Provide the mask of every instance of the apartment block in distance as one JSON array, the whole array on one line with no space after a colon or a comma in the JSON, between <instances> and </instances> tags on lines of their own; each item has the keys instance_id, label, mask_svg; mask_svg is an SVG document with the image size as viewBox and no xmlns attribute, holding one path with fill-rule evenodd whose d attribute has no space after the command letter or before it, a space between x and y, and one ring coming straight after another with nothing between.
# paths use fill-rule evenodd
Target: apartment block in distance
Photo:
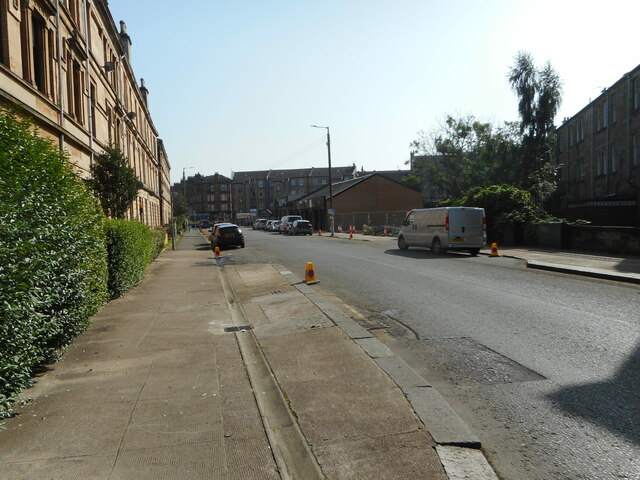
<instances>
[{"instance_id":1,"label":"apartment block in distance","mask_svg":"<svg viewBox=\"0 0 640 480\"><path fill-rule=\"evenodd\" d=\"M603 89L600 95L571 118L567 118L557 130L558 138L556 149L556 158L560 176L559 194L562 199L561 211L554 212L568 219L586 219L596 225L619 226L640 226L640 64L607 89Z\"/></svg>"},{"instance_id":2,"label":"apartment block in distance","mask_svg":"<svg viewBox=\"0 0 640 480\"><path fill-rule=\"evenodd\" d=\"M257 216L271 218L279 218L284 215L296 213L295 201L311 192L329 184L329 168L319 168L289 169L236 172L232 175L233 183L233 211L239 221L247 221ZM331 179L333 183L354 178L357 168L353 165L346 167L331 167Z\"/></svg>"},{"instance_id":3,"label":"apartment block in distance","mask_svg":"<svg viewBox=\"0 0 640 480\"><path fill-rule=\"evenodd\" d=\"M184 195L187 208L192 214L192 219L195 221L203 220L214 221L230 221L234 220L232 209L232 179L218 173L213 175L205 176L198 174L191 176L180 182L174 184L174 194L179 194Z\"/></svg>"},{"instance_id":4,"label":"apartment block in distance","mask_svg":"<svg viewBox=\"0 0 640 480\"><path fill-rule=\"evenodd\" d=\"M128 214L128 218L137 219L151 226L168 224L171 214L169 186L169 163L164 146L159 139L148 108L148 92L143 79L137 82L131 64L131 41L123 21L117 29L110 13L107 0L0 0L0 103L17 105L26 116L32 118L41 135L54 141L70 155L70 160L82 178L90 178L93 159L109 145L118 145L128 159L140 182L138 196Z\"/></svg>"}]
</instances>

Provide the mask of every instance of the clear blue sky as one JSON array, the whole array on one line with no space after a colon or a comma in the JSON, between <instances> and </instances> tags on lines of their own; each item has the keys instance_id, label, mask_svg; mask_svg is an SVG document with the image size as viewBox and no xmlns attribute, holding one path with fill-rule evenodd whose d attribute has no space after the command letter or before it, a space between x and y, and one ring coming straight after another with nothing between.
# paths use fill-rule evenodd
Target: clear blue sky
<instances>
[{"instance_id":1,"label":"clear blue sky","mask_svg":"<svg viewBox=\"0 0 640 480\"><path fill-rule=\"evenodd\" d=\"M172 181L179 181L186 166L188 175L220 173L229 177L233 171L326 166L325 130L309 128L311 124L331 126L332 165L352 165L369 170L402 169L418 131L434 129L447 114L460 115L472 114L485 121L517 120L517 102L505 78L518 50L529 51L539 66L549 60L564 82L563 104L555 124L579 111L590 100L640 63L638 52L640 1L514 0L341 0L308 1L302 0L241 1L191 0L180 2L165 0L108 0L114 21L125 20L132 40L132 64L137 77L145 77L153 120L166 146L172 168Z\"/></svg>"}]
</instances>

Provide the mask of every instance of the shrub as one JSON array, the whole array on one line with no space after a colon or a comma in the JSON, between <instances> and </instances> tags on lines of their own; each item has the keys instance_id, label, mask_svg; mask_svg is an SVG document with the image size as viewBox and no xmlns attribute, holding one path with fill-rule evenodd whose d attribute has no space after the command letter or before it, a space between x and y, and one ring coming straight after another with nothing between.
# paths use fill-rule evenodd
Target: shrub
<instances>
[{"instance_id":1,"label":"shrub","mask_svg":"<svg viewBox=\"0 0 640 480\"><path fill-rule=\"evenodd\" d=\"M443 206L454 206L452 205L479 207L484 208L487 220L488 241L502 241L506 229L512 229L516 237L516 241L522 241L524 236L532 235L533 227L538 223L557 220L536 204L528 191L509 185L494 185L484 188L478 187L470 189L461 199L453 199L442 203Z\"/></svg>"},{"instance_id":2,"label":"shrub","mask_svg":"<svg viewBox=\"0 0 640 480\"><path fill-rule=\"evenodd\" d=\"M154 235L149 227L139 222L116 219L109 219L105 224L105 229L107 245L109 278L108 282L110 297L113 299L121 296L140 282L145 275L147 266L154 259Z\"/></svg>"},{"instance_id":3,"label":"shrub","mask_svg":"<svg viewBox=\"0 0 640 480\"><path fill-rule=\"evenodd\" d=\"M165 246L166 238L166 234L165 230L160 227L152 229L152 233L153 237L153 242L152 259L155 259L160 253Z\"/></svg>"},{"instance_id":4,"label":"shrub","mask_svg":"<svg viewBox=\"0 0 640 480\"><path fill-rule=\"evenodd\" d=\"M6 110L0 109L0 251L0 416L7 415L10 401L20 389L26 386L35 367L55 359L60 350L89 325L89 318L103 306L107 299L107 266L103 227L104 217L94 197L71 168L67 157L55 144L38 136L31 123Z\"/></svg>"}]
</instances>

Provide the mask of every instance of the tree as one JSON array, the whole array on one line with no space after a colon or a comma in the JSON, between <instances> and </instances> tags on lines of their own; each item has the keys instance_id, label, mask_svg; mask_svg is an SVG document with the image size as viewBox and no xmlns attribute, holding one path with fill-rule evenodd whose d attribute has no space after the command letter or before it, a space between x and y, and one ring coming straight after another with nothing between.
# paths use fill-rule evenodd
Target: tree
<instances>
[{"instance_id":1,"label":"tree","mask_svg":"<svg viewBox=\"0 0 640 480\"><path fill-rule=\"evenodd\" d=\"M126 158L118 146L110 146L105 149L105 152L96 156L94 164L91 169L93 177L89 182L102 207L105 214L112 218L124 218L126 213L137 196L140 183L133 169L129 166Z\"/></svg>"},{"instance_id":2,"label":"tree","mask_svg":"<svg viewBox=\"0 0 640 480\"><path fill-rule=\"evenodd\" d=\"M412 143L412 147L422 154L431 156L429 161L419 167L418 174L427 179L429 184L435 187L446 198L459 197L470 188L477 186L485 187L497 183L511 183L513 171L512 166L517 160L519 140L515 125L507 122L501 128L488 123L479 121L472 115L460 118L448 117L438 129L428 133L421 132L419 138Z\"/></svg>"},{"instance_id":3,"label":"tree","mask_svg":"<svg viewBox=\"0 0 640 480\"><path fill-rule=\"evenodd\" d=\"M531 54L524 52L519 52L515 58L515 64L511 69L508 76L511 86L518 98L518 110L520 117L520 132L522 139L521 159L519 171L519 184L532 192L537 201L541 201L553 192L555 185L555 170L552 166L553 150L555 139L555 131L554 120L561 102L562 86L559 76L548 61L542 68L535 68Z\"/></svg>"}]
</instances>

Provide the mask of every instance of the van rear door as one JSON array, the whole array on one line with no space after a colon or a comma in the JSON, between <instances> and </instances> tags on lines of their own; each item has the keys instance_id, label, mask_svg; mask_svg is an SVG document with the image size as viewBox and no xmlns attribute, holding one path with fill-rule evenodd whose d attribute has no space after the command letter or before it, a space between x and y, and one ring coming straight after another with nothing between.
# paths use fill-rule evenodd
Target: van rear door
<instances>
[{"instance_id":1,"label":"van rear door","mask_svg":"<svg viewBox=\"0 0 640 480\"><path fill-rule=\"evenodd\" d=\"M473 208L457 207L448 209L449 221L449 246L454 247L475 247L479 248L483 246L484 213L484 209L480 208Z\"/></svg>"}]
</instances>

